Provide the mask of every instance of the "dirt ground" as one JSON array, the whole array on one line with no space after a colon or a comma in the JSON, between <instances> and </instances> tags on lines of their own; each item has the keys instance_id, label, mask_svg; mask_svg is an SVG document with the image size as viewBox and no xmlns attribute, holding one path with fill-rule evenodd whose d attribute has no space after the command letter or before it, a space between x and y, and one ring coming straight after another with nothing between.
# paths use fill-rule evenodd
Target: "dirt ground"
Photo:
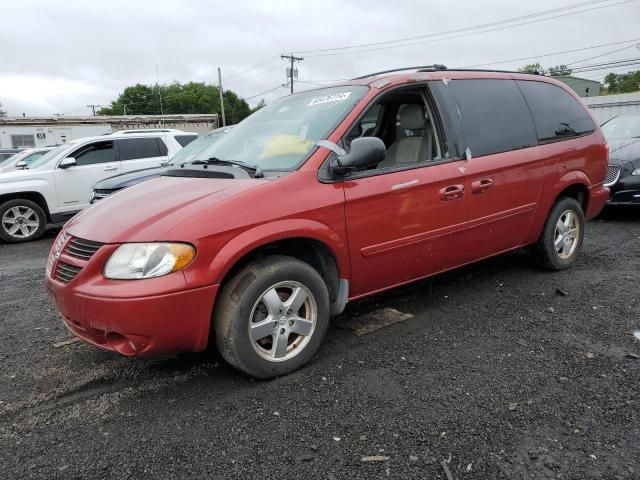
<instances>
[{"instance_id":1,"label":"dirt ground","mask_svg":"<svg viewBox=\"0 0 640 480\"><path fill-rule=\"evenodd\" d=\"M128 359L79 343L57 344L71 338L47 299L43 282L45 260L56 230L40 241L21 245L0 245L0 478L179 478L344 479L399 478L446 479L445 466L454 479L625 479L640 478L640 344L632 334L640 328L640 211L614 209L589 225L579 264L567 272L549 273L535 268L526 252L519 251L348 305L346 313L335 322L319 355L301 371L272 381L253 381L233 371L213 352L147 359ZM415 317L359 337L345 327L388 306Z\"/></svg>"}]
</instances>

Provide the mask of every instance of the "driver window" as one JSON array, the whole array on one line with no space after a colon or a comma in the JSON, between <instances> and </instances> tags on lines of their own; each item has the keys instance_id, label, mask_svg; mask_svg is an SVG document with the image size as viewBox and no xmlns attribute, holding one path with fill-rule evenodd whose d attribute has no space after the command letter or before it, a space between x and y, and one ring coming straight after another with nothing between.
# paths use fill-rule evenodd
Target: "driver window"
<instances>
[{"instance_id":1,"label":"driver window","mask_svg":"<svg viewBox=\"0 0 640 480\"><path fill-rule=\"evenodd\" d=\"M113 141L106 141L102 142L97 142L82 148L70 155L76 159L76 166L82 166L112 162L114 161Z\"/></svg>"},{"instance_id":2,"label":"driver window","mask_svg":"<svg viewBox=\"0 0 640 480\"><path fill-rule=\"evenodd\" d=\"M344 138L344 145L348 149L352 141L356 138L367 136L375 136L381 139L385 144L387 151L385 160L371 168L378 170L403 168L444 159L442 144L444 143L437 133L432 107L428 103L423 89L405 89L389 93L369 108L361 118L350 130Z\"/></svg>"}]
</instances>

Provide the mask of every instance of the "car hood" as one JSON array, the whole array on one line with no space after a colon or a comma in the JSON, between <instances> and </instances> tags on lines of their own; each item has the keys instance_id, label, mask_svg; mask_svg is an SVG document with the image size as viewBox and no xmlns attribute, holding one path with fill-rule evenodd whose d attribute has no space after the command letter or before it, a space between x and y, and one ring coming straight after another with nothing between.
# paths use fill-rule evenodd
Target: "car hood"
<instances>
[{"instance_id":1,"label":"car hood","mask_svg":"<svg viewBox=\"0 0 640 480\"><path fill-rule=\"evenodd\" d=\"M68 233L74 236L104 243L138 242L164 240L180 240L185 241L196 240L187 237L181 238L165 238L169 231L175 226L198 214L217 207L227 199L269 182L264 179L224 179L173 177L159 177L138 184L109 196L85 210L71 220L66 226Z\"/></svg>"},{"instance_id":2,"label":"car hood","mask_svg":"<svg viewBox=\"0 0 640 480\"><path fill-rule=\"evenodd\" d=\"M609 148L609 163L615 165L624 166L627 162L632 162L640 164L640 138L632 138L628 139L623 139L609 140L607 141Z\"/></svg>"},{"instance_id":3,"label":"car hood","mask_svg":"<svg viewBox=\"0 0 640 480\"><path fill-rule=\"evenodd\" d=\"M131 186L146 180L160 176L167 171L167 167L153 167L151 168L143 169L116 175L100 181L93 185L94 190L117 190Z\"/></svg>"},{"instance_id":4,"label":"car hood","mask_svg":"<svg viewBox=\"0 0 640 480\"><path fill-rule=\"evenodd\" d=\"M19 181L37 179L45 178L49 178L50 171L46 169L42 170L38 169L21 169L19 170L13 169L10 171L0 172L0 184L19 182Z\"/></svg>"}]
</instances>

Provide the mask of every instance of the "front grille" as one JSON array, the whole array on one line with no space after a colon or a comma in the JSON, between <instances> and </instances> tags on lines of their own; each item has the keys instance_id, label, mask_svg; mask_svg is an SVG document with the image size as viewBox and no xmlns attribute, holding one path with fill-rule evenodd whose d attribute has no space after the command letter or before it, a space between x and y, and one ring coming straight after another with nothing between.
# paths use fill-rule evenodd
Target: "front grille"
<instances>
[{"instance_id":1,"label":"front grille","mask_svg":"<svg viewBox=\"0 0 640 480\"><path fill-rule=\"evenodd\" d=\"M114 192L112 191L114 190L108 190L94 189L91 198L91 203L93 203L99 200L103 199L107 197Z\"/></svg>"},{"instance_id":2,"label":"front grille","mask_svg":"<svg viewBox=\"0 0 640 480\"><path fill-rule=\"evenodd\" d=\"M98 242L77 238L73 237L68 243L64 250L64 253L81 259L86 260L90 259L95 253L103 244Z\"/></svg>"},{"instance_id":3,"label":"front grille","mask_svg":"<svg viewBox=\"0 0 640 480\"><path fill-rule=\"evenodd\" d=\"M59 261L56 270L55 274L55 278L64 283L68 283L81 271L81 267L78 267Z\"/></svg>"},{"instance_id":4,"label":"front grille","mask_svg":"<svg viewBox=\"0 0 640 480\"><path fill-rule=\"evenodd\" d=\"M604 186L611 186L615 184L618 180L620 176L621 171L620 167L613 165L608 165L607 171L605 179Z\"/></svg>"}]
</instances>

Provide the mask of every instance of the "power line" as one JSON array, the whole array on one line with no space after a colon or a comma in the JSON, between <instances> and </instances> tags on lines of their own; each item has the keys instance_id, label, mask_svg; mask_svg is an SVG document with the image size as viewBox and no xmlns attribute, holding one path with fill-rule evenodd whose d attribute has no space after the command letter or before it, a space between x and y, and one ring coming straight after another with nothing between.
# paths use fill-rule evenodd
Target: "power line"
<instances>
[{"instance_id":1,"label":"power line","mask_svg":"<svg viewBox=\"0 0 640 480\"><path fill-rule=\"evenodd\" d=\"M278 86L260 93L250 96L246 97L242 97L243 100L249 100L266 94L274 91L278 89L283 88L283 85L278 85Z\"/></svg>"},{"instance_id":2,"label":"power line","mask_svg":"<svg viewBox=\"0 0 640 480\"><path fill-rule=\"evenodd\" d=\"M244 73L249 71L254 70L259 67L264 67L264 66L274 62L275 60L279 60L279 55L274 56L270 57L265 60L245 68L225 78L225 83L229 82L228 81L237 77L242 77Z\"/></svg>"},{"instance_id":3,"label":"power line","mask_svg":"<svg viewBox=\"0 0 640 480\"><path fill-rule=\"evenodd\" d=\"M276 69L281 68L281 65L279 64L262 72L258 72L253 74L249 76L242 77L238 79L230 81L226 81L227 86L230 84L235 84L240 83L260 75L263 75L268 72L272 71Z\"/></svg>"},{"instance_id":4,"label":"power line","mask_svg":"<svg viewBox=\"0 0 640 480\"><path fill-rule=\"evenodd\" d=\"M526 57L514 58L513 59L496 61L478 64L468 65L460 68L471 68L494 65L509 63L517 61L521 61L535 59L542 57L553 56L571 53L599 48L608 46L619 45L627 43L640 41L640 39L632 39L628 40L596 45L574 49L555 52L540 54Z\"/></svg>"},{"instance_id":5,"label":"power line","mask_svg":"<svg viewBox=\"0 0 640 480\"><path fill-rule=\"evenodd\" d=\"M616 53L620 51L626 50L630 48L637 48L637 45L632 45L628 46L618 49L614 50L598 55L587 58L566 64L566 66L575 65L575 64L594 59L609 55L613 53Z\"/></svg>"},{"instance_id":6,"label":"power line","mask_svg":"<svg viewBox=\"0 0 640 480\"><path fill-rule=\"evenodd\" d=\"M394 45L382 46L374 48L358 50L341 51L322 53L307 55L307 57L318 57L370 52L411 46L415 45L442 41L482 34L530 24L537 23L553 19L585 12L628 3L632 2L637 0L623 0L617 2L585 9L579 11L566 13L520 23L512 25L505 25L480 31L464 33L441 38L435 38L425 39L413 42ZM449 32L442 32L435 34L429 34L429 37L435 37L449 34ZM468 27L463 30L473 30L481 27ZM388 42L391 43L398 42L399 40ZM355 47L340 47L343 48L357 48Z\"/></svg>"},{"instance_id":7,"label":"power line","mask_svg":"<svg viewBox=\"0 0 640 480\"><path fill-rule=\"evenodd\" d=\"M612 0L593 0L589 1L534 13L497 21L438 32L407 37L391 40L372 42L346 46L320 49L313 49L293 52L299 54L315 54L359 49L365 47L381 46L396 43L403 43L416 40L421 40L464 32L472 30L477 30L516 22L529 19L553 14L604 3L610 2ZM589 10L582 10L577 12L571 12L568 14L574 14ZM604 5L596 8L602 8L610 5Z\"/></svg>"}]
</instances>

